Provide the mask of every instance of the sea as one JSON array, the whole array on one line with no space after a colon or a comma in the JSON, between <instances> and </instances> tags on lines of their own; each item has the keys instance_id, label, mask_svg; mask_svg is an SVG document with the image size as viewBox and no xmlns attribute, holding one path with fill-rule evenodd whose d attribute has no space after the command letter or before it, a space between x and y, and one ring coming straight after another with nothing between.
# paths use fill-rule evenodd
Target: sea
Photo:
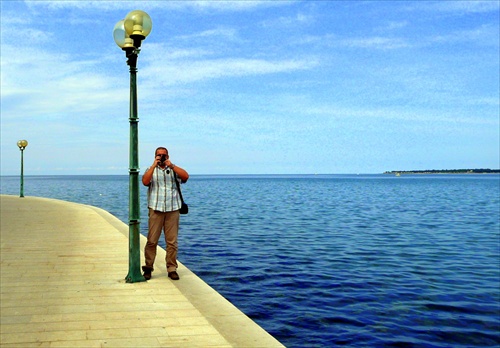
<instances>
[{"instance_id":1,"label":"sea","mask_svg":"<svg viewBox=\"0 0 500 348\"><path fill-rule=\"evenodd\" d=\"M185 201L189 204L189 214L181 217L178 258L185 265L287 347L500 347L500 176L495 174L429 175L382 175L193 175L182 188ZM24 176L24 196L48 197L101 207L128 224L128 176ZM20 180L19 176L1 176L1 194L19 195ZM141 186L141 233L147 235L146 188Z\"/></svg>"}]
</instances>

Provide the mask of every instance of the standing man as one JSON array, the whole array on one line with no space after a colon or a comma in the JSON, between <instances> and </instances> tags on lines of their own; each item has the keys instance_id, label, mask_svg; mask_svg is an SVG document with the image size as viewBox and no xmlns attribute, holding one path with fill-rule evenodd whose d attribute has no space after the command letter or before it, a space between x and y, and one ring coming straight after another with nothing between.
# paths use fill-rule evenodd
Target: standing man
<instances>
[{"instance_id":1,"label":"standing man","mask_svg":"<svg viewBox=\"0 0 500 348\"><path fill-rule=\"evenodd\" d=\"M147 242L145 248L145 266L142 267L145 279L149 280L154 269L153 265L156 256L158 243L162 230L164 231L166 244L166 265L169 279L178 280L179 276L176 271L177 267L178 235L181 200L176 181L177 180L181 183L185 183L189 177L188 173L180 167L175 165L170 161L167 148L162 147L158 147L155 152L155 158L152 166L147 169L142 178L143 185L148 186L148 192L147 196L149 213L148 230Z\"/></svg>"}]
</instances>

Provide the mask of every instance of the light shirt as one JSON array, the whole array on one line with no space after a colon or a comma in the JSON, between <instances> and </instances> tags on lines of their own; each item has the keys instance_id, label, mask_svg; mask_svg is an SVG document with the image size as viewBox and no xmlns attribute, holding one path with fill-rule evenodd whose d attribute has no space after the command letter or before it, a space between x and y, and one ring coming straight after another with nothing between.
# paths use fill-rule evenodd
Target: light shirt
<instances>
[{"instance_id":1,"label":"light shirt","mask_svg":"<svg viewBox=\"0 0 500 348\"><path fill-rule=\"evenodd\" d=\"M168 168L163 169L157 166L154 170L148 189L147 195L148 203L148 207L154 210L162 212L167 212L179 210L181 207L181 201L175 180L175 176L173 170ZM178 178L179 183L182 182Z\"/></svg>"}]
</instances>

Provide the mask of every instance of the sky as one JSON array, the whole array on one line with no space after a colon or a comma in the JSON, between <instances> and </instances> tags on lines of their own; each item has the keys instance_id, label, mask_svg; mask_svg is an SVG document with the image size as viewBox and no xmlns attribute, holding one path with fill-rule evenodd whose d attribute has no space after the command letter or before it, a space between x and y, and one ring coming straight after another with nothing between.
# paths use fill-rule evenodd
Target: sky
<instances>
[{"instance_id":1,"label":"sky","mask_svg":"<svg viewBox=\"0 0 500 348\"><path fill-rule=\"evenodd\" d=\"M125 54L114 42L112 33L115 24L133 10L147 11L153 22L151 34L144 40L138 60L139 163L141 172L153 163L156 146L168 147L172 162L193 174L373 174L396 170L500 168L499 1L100 1L15 1L1 0L1 175L19 175L21 158L17 140L26 139L29 143L23 154L25 175L82 175L129 174L129 72Z\"/></svg>"}]
</instances>

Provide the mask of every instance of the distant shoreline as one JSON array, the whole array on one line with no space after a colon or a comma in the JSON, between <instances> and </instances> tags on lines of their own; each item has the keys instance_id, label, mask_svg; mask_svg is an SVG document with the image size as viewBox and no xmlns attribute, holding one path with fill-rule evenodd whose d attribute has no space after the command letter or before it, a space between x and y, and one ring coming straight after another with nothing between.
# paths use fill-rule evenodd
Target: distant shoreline
<instances>
[{"instance_id":1,"label":"distant shoreline","mask_svg":"<svg viewBox=\"0 0 500 348\"><path fill-rule=\"evenodd\" d=\"M396 171L387 171L382 174L400 175L405 174L500 174L500 169L452 169L450 170L420 170L400 171L394 170Z\"/></svg>"},{"instance_id":2,"label":"distant shoreline","mask_svg":"<svg viewBox=\"0 0 500 348\"><path fill-rule=\"evenodd\" d=\"M189 175L194 178L206 177L223 178L250 178L254 177L277 178L301 177L346 176L358 176L362 175L371 176L389 175L416 174L500 174L500 169L491 170L490 168L485 170L423 170L401 171L388 171L381 173L320 173L268 174L202 174L198 173ZM87 173L83 174L25 174L24 178L28 179L39 178L64 178L79 177L83 178L92 177L121 177L128 178L129 174L124 173L118 174L91 174ZM1 174L0 178L19 178L19 174Z\"/></svg>"}]
</instances>

